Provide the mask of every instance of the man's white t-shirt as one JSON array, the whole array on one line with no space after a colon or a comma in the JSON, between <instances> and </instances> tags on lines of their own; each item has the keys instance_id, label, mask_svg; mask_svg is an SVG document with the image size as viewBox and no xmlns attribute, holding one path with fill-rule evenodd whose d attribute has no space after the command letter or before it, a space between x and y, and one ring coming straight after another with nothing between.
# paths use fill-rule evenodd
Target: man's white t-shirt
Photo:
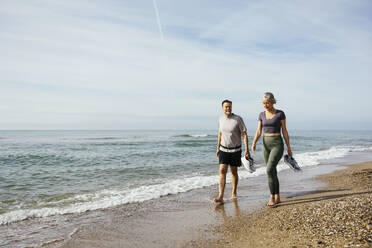
<instances>
[{"instance_id":1,"label":"man's white t-shirt","mask_svg":"<svg viewBox=\"0 0 372 248\"><path fill-rule=\"evenodd\" d=\"M236 114L232 113L228 119L225 115L224 115L219 118L219 132L221 132L221 137L220 150L224 152L236 152L241 150L241 141L242 133L246 131L246 127L242 118Z\"/></svg>"}]
</instances>

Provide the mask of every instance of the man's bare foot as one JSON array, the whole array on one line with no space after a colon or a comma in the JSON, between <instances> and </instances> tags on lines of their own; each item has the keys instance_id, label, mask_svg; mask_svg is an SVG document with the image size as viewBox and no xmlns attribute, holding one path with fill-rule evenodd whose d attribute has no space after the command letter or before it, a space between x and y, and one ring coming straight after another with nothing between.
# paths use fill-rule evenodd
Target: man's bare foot
<instances>
[{"instance_id":1,"label":"man's bare foot","mask_svg":"<svg viewBox=\"0 0 372 248\"><path fill-rule=\"evenodd\" d=\"M236 195L232 195L230 199L231 200L236 200L237 198L237 196Z\"/></svg>"},{"instance_id":2,"label":"man's bare foot","mask_svg":"<svg viewBox=\"0 0 372 248\"><path fill-rule=\"evenodd\" d=\"M223 203L223 198L221 197L215 197L217 198L213 198L213 202L218 203Z\"/></svg>"},{"instance_id":3,"label":"man's bare foot","mask_svg":"<svg viewBox=\"0 0 372 248\"><path fill-rule=\"evenodd\" d=\"M275 204L277 204L281 203L280 198L279 200L275 200Z\"/></svg>"}]
</instances>

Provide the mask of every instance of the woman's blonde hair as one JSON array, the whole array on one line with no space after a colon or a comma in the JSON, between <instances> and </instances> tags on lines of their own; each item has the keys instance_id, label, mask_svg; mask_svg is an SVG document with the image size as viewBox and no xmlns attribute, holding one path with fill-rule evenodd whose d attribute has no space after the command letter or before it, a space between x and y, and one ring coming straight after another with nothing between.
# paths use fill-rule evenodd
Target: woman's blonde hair
<instances>
[{"instance_id":1,"label":"woman's blonde hair","mask_svg":"<svg viewBox=\"0 0 372 248\"><path fill-rule=\"evenodd\" d=\"M274 96L271 92L265 92L264 94L264 98L268 99L271 103L275 104L276 102L276 100Z\"/></svg>"}]
</instances>

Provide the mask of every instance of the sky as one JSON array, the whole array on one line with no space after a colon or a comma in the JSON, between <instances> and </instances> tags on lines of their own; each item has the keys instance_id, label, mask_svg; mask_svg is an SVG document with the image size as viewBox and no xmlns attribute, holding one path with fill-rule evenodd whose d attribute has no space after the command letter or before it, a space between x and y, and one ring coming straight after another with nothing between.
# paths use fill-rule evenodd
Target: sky
<instances>
[{"instance_id":1,"label":"sky","mask_svg":"<svg viewBox=\"0 0 372 248\"><path fill-rule=\"evenodd\" d=\"M263 110L262 97L264 92L272 92L278 101L275 107L286 112L288 129L341 129L372 130L371 102L372 78L372 1L368 0L287 0L244 0L240 1L206 0L115 0L96 1L92 0L32 0L0 0L0 117L0 130L26 130L85 129L89 130L136 129L217 129L217 118L222 114L221 101L229 98L233 103L233 112L243 117L248 129L256 129L258 115Z\"/></svg>"}]
</instances>

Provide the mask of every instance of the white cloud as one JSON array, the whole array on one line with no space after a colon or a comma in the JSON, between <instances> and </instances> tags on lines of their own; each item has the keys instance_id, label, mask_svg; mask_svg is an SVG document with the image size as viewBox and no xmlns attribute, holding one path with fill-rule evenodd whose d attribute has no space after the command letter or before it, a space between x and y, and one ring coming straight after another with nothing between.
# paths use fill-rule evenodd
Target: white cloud
<instances>
[{"instance_id":1,"label":"white cloud","mask_svg":"<svg viewBox=\"0 0 372 248\"><path fill-rule=\"evenodd\" d=\"M220 101L225 98L234 100L234 110L244 116L256 116L261 109L261 94L270 89L280 100L278 107L284 109L296 121L330 118L342 116L356 119L370 108L369 100L364 96L370 84L369 69L372 65L372 40L371 19L368 14L372 7L367 1L280 1L237 1L233 4L206 0L198 9L193 1L183 1L176 4L172 1L158 0L159 13L164 33L164 41L160 37L152 1L105 1L40 1L32 4L28 1L3 1L0 7L2 19L0 38L1 43L0 76L2 106L0 113L6 121L0 124L0 129L19 128L80 128L94 129L111 128L160 127L167 128L165 119L172 120L170 127L176 124L181 128L189 128L196 116L207 117L199 126L215 128L215 123L208 122L220 113Z\"/></svg>"}]
</instances>

